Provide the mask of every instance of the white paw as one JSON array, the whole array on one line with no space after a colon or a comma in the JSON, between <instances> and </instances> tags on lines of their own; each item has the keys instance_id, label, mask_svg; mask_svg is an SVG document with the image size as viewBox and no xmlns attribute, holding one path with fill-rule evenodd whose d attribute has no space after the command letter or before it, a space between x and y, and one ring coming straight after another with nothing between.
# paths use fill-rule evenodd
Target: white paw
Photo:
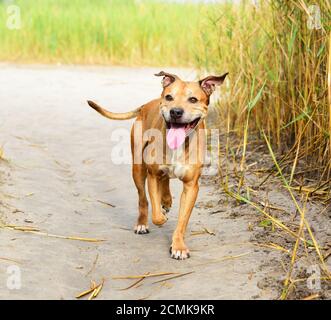
<instances>
[{"instance_id":1,"label":"white paw","mask_svg":"<svg viewBox=\"0 0 331 320\"><path fill-rule=\"evenodd\" d=\"M134 229L134 232L137 234L148 234L149 232L148 226L144 225L136 225Z\"/></svg>"},{"instance_id":2,"label":"white paw","mask_svg":"<svg viewBox=\"0 0 331 320\"><path fill-rule=\"evenodd\" d=\"M190 258L190 254L188 249L180 250L173 250L171 246L170 250L171 258L178 260L184 260Z\"/></svg>"}]
</instances>

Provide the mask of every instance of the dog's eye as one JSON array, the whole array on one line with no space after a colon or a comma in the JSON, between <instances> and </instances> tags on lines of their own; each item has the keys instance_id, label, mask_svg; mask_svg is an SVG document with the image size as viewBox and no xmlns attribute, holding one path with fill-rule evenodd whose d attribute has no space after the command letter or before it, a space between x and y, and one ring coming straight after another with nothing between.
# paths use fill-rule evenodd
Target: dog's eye
<instances>
[{"instance_id":1,"label":"dog's eye","mask_svg":"<svg viewBox=\"0 0 331 320\"><path fill-rule=\"evenodd\" d=\"M197 103L198 101L198 99L194 97L191 97L188 99L190 103Z\"/></svg>"},{"instance_id":2,"label":"dog's eye","mask_svg":"<svg viewBox=\"0 0 331 320\"><path fill-rule=\"evenodd\" d=\"M169 94L165 96L165 99L168 101L172 101L175 99L170 95Z\"/></svg>"}]
</instances>

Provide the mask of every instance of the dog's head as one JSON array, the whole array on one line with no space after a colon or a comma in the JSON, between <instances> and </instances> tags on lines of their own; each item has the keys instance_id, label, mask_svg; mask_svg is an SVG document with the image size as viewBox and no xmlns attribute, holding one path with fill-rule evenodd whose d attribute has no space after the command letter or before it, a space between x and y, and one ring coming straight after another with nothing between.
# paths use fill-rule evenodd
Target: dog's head
<instances>
[{"instance_id":1,"label":"dog's head","mask_svg":"<svg viewBox=\"0 0 331 320\"><path fill-rule=\"evenodd\" d=\"M163 91L161 96L162 100L160 106L162 115L169 130L167 140L172 140L176 142L167 144L172 148L177 149L178 141L182 141L197 127L201 120L207 116L209 101L211 95L215 89L215 85L221 85L226 77L228 73L226 73L221 76L209 76L197 82L186 82L181 80L178 76L161 71L155 76L163 76L162 84L163 86Z\"/></svg>"}]
</instances>

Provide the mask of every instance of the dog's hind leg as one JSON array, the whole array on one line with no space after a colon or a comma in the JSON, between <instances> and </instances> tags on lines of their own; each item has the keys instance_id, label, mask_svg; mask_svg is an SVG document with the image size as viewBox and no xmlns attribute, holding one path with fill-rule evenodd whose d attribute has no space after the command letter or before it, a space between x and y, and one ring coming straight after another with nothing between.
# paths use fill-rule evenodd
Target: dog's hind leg
<instances>
[{"instance_id":1,"label":"dog's hind leg","mask_svg":"<svg viewBox=\"0 0 331 320\"><path fill-rule=\"evenodd\" d=\"M161 192L161 200L162 210L164 214L168 213L172 205L172 197L169 184L170 182L169 178L168 177L164 177L160 182Z\"/></svg>"},{"instance_id":2,"label":"dog's hind leg","mask_svg":"<svg viewBox=\"0 0 331 320\"><path fill-rule=\"evenodd\" d=\"M136 234L144 234L149 233L148 226L148 203L146 195L145 186L146 179L147 175L147 170L145 164L133 164L132 171L134 181L137 188L139 199L139 214L138 218L137 223L134 229Z\"/></svg>"}]
</instances>

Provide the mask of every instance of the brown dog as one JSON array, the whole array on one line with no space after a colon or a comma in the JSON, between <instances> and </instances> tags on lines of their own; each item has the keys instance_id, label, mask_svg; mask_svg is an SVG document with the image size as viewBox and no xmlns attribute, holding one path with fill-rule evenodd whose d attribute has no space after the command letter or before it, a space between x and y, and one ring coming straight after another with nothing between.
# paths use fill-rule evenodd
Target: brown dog
<instances>
[{"instance_id":1,"label":"brown dog","mask_svg":"<svg viewBox=\"0 0 331 320\"><path fill-rule=\"evenodd\" d=\"M177 177L183 182L183 190L180 200L180 206L178 223L172 238L172 244L170 249L171 257L177 259L185 259L189 257L189 251L184 242L184 237L188 222L197 197L199 187L198 182L203 164L204 148L204 134L199 134L205 127L204 120L207 114L210 96L213 92L216 85L222 84L228 73L221 76L210 76L198 82L184 82L178 76L161 71L157 76L163 76L162 84L163 88L161 97L148 103L133 111L126 113L111 113L91 101L87 101L89 105L105 117L116 120L136 119L131 131L131 147L133 158L132 175L139 194L139 214L135 230L137 234L148 234L148 203L145 190L145 181L147 180L152 209L152 220L154 224L160 226L167 221L166 215L172 204L172 198L169 187L169 179Z\"/></svg>"}]
</instances>

